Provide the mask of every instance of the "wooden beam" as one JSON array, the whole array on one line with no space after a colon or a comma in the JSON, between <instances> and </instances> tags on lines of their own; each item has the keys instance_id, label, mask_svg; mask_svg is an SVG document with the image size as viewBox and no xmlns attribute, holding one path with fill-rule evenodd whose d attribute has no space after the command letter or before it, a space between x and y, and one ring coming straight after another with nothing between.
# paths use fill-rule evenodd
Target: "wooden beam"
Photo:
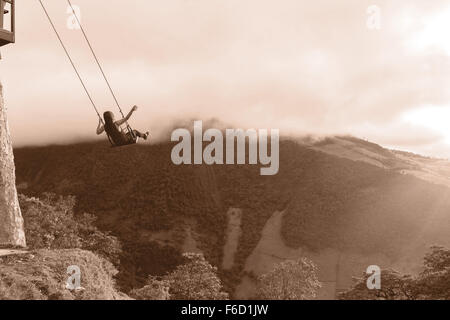
<instances>
[{"instance_id":1,"label":"wooden beam","mask_svg":"<svg viewBox=\"0 0 450 320\"><path fill-rule=\"evenodd\" d=\"M12 43L16 42L15 41L15 1L13 0L11 0L11 28L12 38Z\"/></svg>"}]
</instances>

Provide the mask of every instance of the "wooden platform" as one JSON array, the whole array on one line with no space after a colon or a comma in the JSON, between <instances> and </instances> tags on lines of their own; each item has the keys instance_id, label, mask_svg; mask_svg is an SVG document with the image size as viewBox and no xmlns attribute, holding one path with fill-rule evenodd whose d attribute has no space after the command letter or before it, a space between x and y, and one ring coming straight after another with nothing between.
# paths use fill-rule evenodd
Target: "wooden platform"
<instances>
[{"instance_id":1,"label":"wooden platform","mask_svg":"<svg viewBox=\"0 0 450 320\"><path fill-rule=\"evenodd\" d=\"M3 46L15 42L15 37L14 33L11 32L0 28L0 46Z\"/></svg>"},{"instance_id":2,"label":"wooden platform","mask_svg":"<svg viewBox=\"0 0 450 320\"><path fill-rule=\"evenodd\" d=\"M2 256L15 255L20 254L24 254L28 252L28 251L23 250L11 249L0 249L0 257Z\"/></svg>"}]
</instances>

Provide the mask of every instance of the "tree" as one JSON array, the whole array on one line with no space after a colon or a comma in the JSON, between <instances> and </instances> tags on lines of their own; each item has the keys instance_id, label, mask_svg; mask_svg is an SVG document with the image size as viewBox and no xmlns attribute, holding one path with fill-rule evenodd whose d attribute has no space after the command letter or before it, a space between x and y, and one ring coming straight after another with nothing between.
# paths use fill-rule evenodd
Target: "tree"
<instances>
[{"instance_id":1,"label":"tree","mask_svg":"<svg viewBox=\"0 0 450 320\"><path fill-rule=\"evenodd\" d=\"M379 290L375 289L367 289L367 280L370 275L365 273L361 278L354 278L354 283L351 289L338 295L338 299L343 300L409 300L414 299L414 283L413 278L409 275L404 275L392 269L388 269L386 270L381 270L381 287Z\"/></svg>"},{"instance_id":2,"label":"tree","mask_svg":"<svg viewBox=\"0 0 450 320\"><path fill-rule=\"evenodd\" d=\"M450 250L440 246L432 246L430 252L425 255L424 262L424 270L419 275L416 280L416 292L417 298L424 299L450 300Z\"/></svg>"},{"instance_id":3,"label":"tree","mask_svg":"<svg viewBox=\"0 0 450 320\"><path fill-rule=\"evenodd\" d=\"M147 284L142 288L133 290L128 294L132 297L138 300L170 300L169 285L169 281L165 280L161 280L153 276L149 276L147 280Z\"/></svg>"},{"instance_id":4,"label":"tree","mask_svg":"<svg viewBox=\"0 0 450 320\"><path fill-rule=\"evenodd\" d=\"M217 275L217 268L210 265L210 263L206 260L202 254L190 253L186 253L182 255L186 259L186 263L179 266L172 272L163 278L169 282L171 298L177 300L222 300L228 298L228 294L222 290L222 285L220 280Z\"/></svg>"},{"instance_id":5,"label":"tree","mask_svg":"<svg viewBox=\"0 0 450 320\"><path fill-rule=\"evenodd\" d=\"M321 286L317 276L317 266L310 260L306 258L302 258L298 260L287 260L276 265L274 269L268 273L262 275L258 277L258 282L257 293L260 299L283 300L304 300L316 298L317 291Z\"/></svg>"},{"instance_id":6,"label":"tree","mask_svg":"<svg viewBox=\"0 0 450 320\"><path fill-rule=\"evenodd\" d=\"M2 87L0 83L0 246L14 246L25 247L26 245L23 221L19 205L15 183L15 168L12 145L9 130L5 107L3 99Z\"/></svg>"},{"instance_id":7,"label":"tree","mask_svg":"<svg viewBox=\"0 0 450 320\"><path fill-rule=\"evenodd\" d=\"M352 288L340 294L338 298L344 300L423 300L427 299L440 300L446 300L450 299L450 250L440 246L432 246L430 252L425 255L423 270L417 276L405 275L393 270L381 270L381 287L378 291L374 289L370 290L367 287L366 282L369 275L364 274L363 278L357 278Z\"/></svg>"},{"instance_id":8,"label":"tree","mask_svg":"<svg viewBox=\"0 0 450 320\"><path fill-rule=\"evenodd\" d=\"M86 213L76 215L74 211L76 200L74 196L56 196L55 194L47 193L40 198L30 198L20 194L19 200L25 222L25 230L29 249L63 249L80 248L86 250L92 251L118 265L121 252L121 245L117 238L106 232L103 232L95 226L96 217Z\"/></svg>"}]
</instances>

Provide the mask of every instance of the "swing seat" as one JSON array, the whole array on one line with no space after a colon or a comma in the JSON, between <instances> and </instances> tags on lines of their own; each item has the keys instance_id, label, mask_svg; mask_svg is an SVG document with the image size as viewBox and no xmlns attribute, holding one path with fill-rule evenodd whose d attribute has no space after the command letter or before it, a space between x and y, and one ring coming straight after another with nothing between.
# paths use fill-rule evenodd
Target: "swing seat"
<instances>
[{"instance_id":1,"label":"swing seat","mask_svg":"<svg viewBox=\"0 0 450 320\"><path fill-rule=\"evenodd\" d=\"M116 148L125 146L135 144L139 141L139 137L137 137L134 133L133 129L127 124L125 127L126 128L121 128L121 131L123 135L127 136L128 140L129 141L119 144L114 143L113 139L107 134L109 140L112 148Z\"/></svg>"},{"instance_id":2,"label":"swing seat","mask_svg":"<svg viewBox=\"0 0 450 320\"><path fill-rule=\"evenodd\" d=\"M0 47L15 42L15 38L13 33L3 29L0 29Z\"/></svg>"}]
</instances>

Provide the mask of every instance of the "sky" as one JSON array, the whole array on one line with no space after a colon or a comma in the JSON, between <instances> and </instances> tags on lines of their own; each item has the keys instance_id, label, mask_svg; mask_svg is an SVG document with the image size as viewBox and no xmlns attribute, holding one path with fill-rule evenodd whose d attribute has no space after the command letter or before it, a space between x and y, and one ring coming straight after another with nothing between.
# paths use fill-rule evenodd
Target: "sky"
<instances>
[{"instance_id":1,"label":"sky","mask_svg":"<svg viewBox=\"0 0 450 320\"><path fill-rule=\"evenodd\" d=\"M450 51L450 2L446 0L377 1L355 0L328 1L272 0L127 0L71 0L80 9L81 21L125 111L135 104L140 107L129 123L143 131L149 129L155 139L162 139L173 123L217 119L233 127L279 129L281 135L313 135L349 134L375 142L384 146L439 157L450 158ZM1 48L0 75L8 108L9 124L15 146L67 143L82 139L98 139L95 134L98 119L53 32L37 0L17 1L17 27L16 44ZM70 28L74 22L65 0L43 0L101 112L108 110L118 112L79 29Z\"/></svg>"}]
</instances>

